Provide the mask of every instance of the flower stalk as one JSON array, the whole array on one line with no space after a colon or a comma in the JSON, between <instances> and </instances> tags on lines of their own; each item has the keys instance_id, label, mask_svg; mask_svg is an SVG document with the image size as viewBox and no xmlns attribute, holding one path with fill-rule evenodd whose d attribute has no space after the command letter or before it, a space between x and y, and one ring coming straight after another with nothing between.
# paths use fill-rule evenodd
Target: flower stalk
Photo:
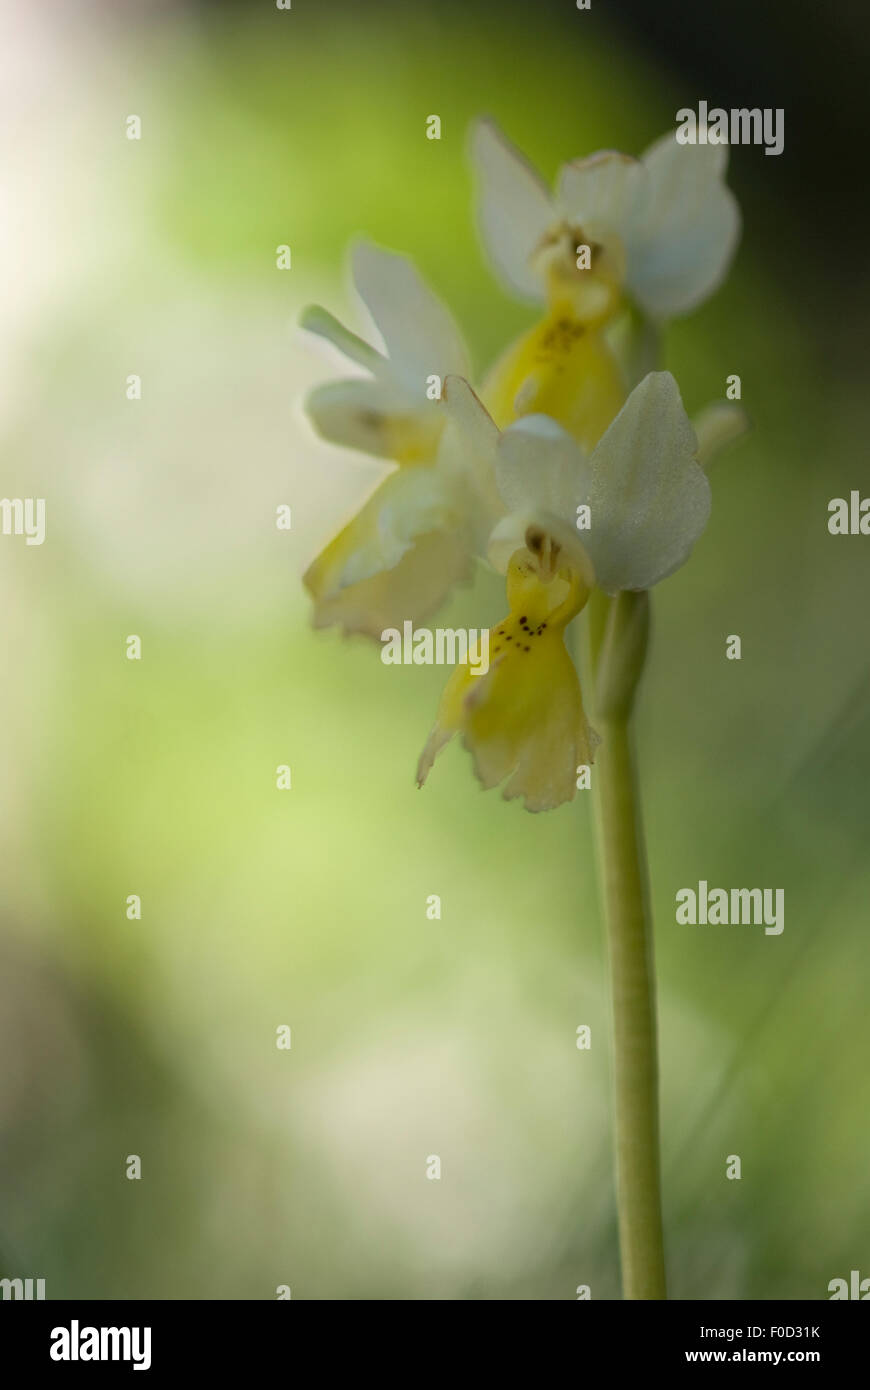
<instances>
[{"instance_id":1,"label":"flower stalk","mask_svg":"<svg viewBox=\"0 0 870 1390\"><path fill-rule=\"evenodd\" d=\"M597 842L607 929L612 1001L614 1110L617 1198L623 1290L626 1300L666 1299L660 1180L656 1000L648 874L631 722L636 692L644 665L649 633L649 594L625 592L590 615L590 642L596 697L596 723L602 739L595 771Z\"/></svg>"},{"instance_id":2,"label":"flower stalk","mask_svg":"<svg viewBox=\"0 0 870 1390\"><path fill-rule=\"evenodd\" d=\"M407 259L361 241L352 254L354 281L384 344L369 345L322 308L307 309L302 322L365 372L315 387L307 409L321 436L391 462L391 471L305 572L317 626L336 624L374 639L435 612L480 557L505 576L507 616L489 633L493 662L483 674L462 662L448 680L416 773L422 786L440 750L460 734L481 784L538 812L551 810L576 796L578 770L596 762L597 834L612 986L614 1109L620 1247L625 1298L666 1298L661 1207L655 985L648 877L633 740L633 710L648 648L650 589L684 565L710 518L711 492L706 470L715 453L747 428L742 411L726 400L713 403L692 426L674 377L660 367L664 323L697 307L723 282L740 238L740 211L726 181L726 148L682 145L670 130L637 160L609 150L563 165L552 192L491 121L474 127L479 223L495 268L514 292L541 305L542 317L499 357L476 393L469 379L470 365L456 324ZM564 641L568 624L583 609L588 643L591 728L578 675Z\"/></svg>"}]
</instances>

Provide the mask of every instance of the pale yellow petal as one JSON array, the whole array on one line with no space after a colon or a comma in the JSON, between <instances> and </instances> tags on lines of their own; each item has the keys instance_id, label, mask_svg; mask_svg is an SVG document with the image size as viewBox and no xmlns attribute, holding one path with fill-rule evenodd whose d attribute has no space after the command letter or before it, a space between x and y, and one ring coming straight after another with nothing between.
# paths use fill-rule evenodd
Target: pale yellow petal
<instances>
[{"instance_id":1,"label":"pale yellow petal","mask_svg":"<svg viewBox=\"0 0 870 1390\"><path fill-rule=\"evenodd\" d=\"M363 632L378 639L386 627L400 627L404 619L419 620L436 610L455 583L470 577L471 563L465 531L458 516L453 495L435 469L394 471L376 490L361 509L313 561L303 579L314 600L314 626L341 625L346 632Z\"/></svg>"}]
</instances>

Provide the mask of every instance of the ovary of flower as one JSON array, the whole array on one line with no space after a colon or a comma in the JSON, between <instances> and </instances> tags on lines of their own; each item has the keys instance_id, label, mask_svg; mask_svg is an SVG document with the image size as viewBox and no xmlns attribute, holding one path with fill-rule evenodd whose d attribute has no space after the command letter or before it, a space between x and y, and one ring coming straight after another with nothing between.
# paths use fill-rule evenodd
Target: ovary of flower
<instances>
[{"instance_id":1,"label":"ovary of flower","mask_svg":"<svg viewBox=\"0 0 870 1390\"><path fill-rule=\"evenodd\" d=\"M495 566L506 571L509 615L490 635L491 665L487 677L475 679L467 666L458 668L448 683L417 773L421 785L438 751L459 731L472 756L479 779L487 789L505 781L504 797L524 796L527 809L547 810L574 796L576 768L592 759L595 740L586 723L576 671L562 639L566 624L582 609L594 584L612 594L622 589L645 590L680 567L706 524L710 509L710 486L697 460L698 445L673 376L665 372L648 374L634 391L589 456L559 424L540 415L520 420L493 440L478 427L475 438L492 440L494 470L505 513L492 532L488 553ZM466 384L448 381L447 404L464 419L486 413ZM579 512L592 524L578 532Z\"/></svg>"},{"instance_id":2,"label":"ovary of flower","mask_svg":"<svg viewBox=\"0 0 870 1390\"><path fill-rule=\"evenodd\" d=\"M650 318L660 321L690 311L708 297L725 277L739 237L740 217L736 200L724 182L728 147L708 144L680 145L671 131L652 145L639 160L608 150L562 166L552 195L538 175L493 123L482 120L474 130L473 157L479 172L479 225L492 260L510 287L524 298L545 302L585 324L599 324L615 314L625 293ZM586 246L590 254L578 257L578 248Z\"/></svg>"},{"instance_id":3,"label":"ovary of flower","mask_svg":"<svg viewBox=\"0 0 870 1390\"><path fill-rule=\"evenodd\" d=\"M313 598L315 626L340 624L346 632L362 632L378 640L384 628L399 625L406 618L419 621L439 606L453 585L468 578L471 566L468 514L476 498L463 475L445 459L442 445L446 416L441 403L426 392L431 377L468 373L467 357L458 331L446 308L426 287L409 260L361 242L352 253L353 280L383 340L382 352L348 330L323 308L311 308L302 315L302 326L329 341L367 374L325 384L313 390L305 406L317 430L325 438L398 464L311 565L303 579Z\"/></svg>"}]
</instances>

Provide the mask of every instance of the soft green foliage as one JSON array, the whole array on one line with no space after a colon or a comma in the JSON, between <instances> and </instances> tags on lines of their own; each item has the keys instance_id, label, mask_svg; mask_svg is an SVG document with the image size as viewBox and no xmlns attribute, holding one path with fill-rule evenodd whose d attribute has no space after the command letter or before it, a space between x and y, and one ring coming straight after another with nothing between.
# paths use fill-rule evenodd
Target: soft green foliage
<instances>
[{"instance_id":1,"label":"soft green foliage","mask_svg":"<svg viewBox=\"0 0 870 1390\"><path fill-rule=\"evenodd\" d=\"M494 285L473 235L463 133L472 114L489 109L549 175L561 160L603 146L639 151L673 120L674 94L611 35L571 45L522 19L393 19L367 4L340 21L312 6L179 36L157 30L121 47L148 96L140 175L118 174L117 197L144 178L147 208L118 294L102 287L43 335L55 381L24 403L3 452L68 506L48 510L52 544L9 560L20 618L5 640L19 654L2 700L14 817L4 810L3 1009L15 1048L0 1114L13 1139L2 1162L1 1272L44 1275L50 1297L267 1297L287 1282L296 1298L569 1298L580 1281L604 1298L618 1290L608 1108L606 982L586 804L533 818L474 787L458 746L423 794L412 777L445 673L383 666L369 646L310 632L297 574L339 518L352 472L328 475L298 410L312 350L288 331L303 302L344 309L343 248L356 232L410 253L465 326L478 369L529 316ZM868 866L859 831L870 730L863 702L836 723L866 664L855 634L868 551L825 532L827 498L848 491L857 402L817 358L799 300L782 301L759 252L771 230L753 193L753 152L734 161L747 226L729 292L671 330L666 353L690 412L723 393L726 374L739 371L755 434L715 467L713 520L689 567L654 593L650 667L638 702L661 994L665 1211L674 1297L825 1297L828 1280L868 1260L864 985ZM675 926L672 895L696 881L786 887L786 932ZM501 614L501 584L482 574L475 595L460 591L443 621L476 626ZM104 404L146 352L141 404ZM113 468L124 485L89 528L80 520ZM294 505L294 532L285 544L270 520L279 501ZM123 659L125 634L143 635L142 663ZM292 244L293 271L274 270L274 246ZM292 764L293 791L275 791L275 767ZM725 661L727 634L742 634L743 661ZM142 1155L143 1181L124 1179L124 1157ZM423 138L429 112L442 115L441 143ZM143 921L125 920L124 900L142 894ZM443 1180L425 1181L427 1154L442 1156ZM729 1153L743 1156L742 1181L724 1179ZM578 1024L592 1025L592 1051L573 1047ZM442 921L426 921L428 894L443 896ZM275 1050L280 1023L292 1025L293 1050ZM222 392L188 403L212 373ZM198 303L221 307L197 328Z\"/></svg>"}]
</instances>

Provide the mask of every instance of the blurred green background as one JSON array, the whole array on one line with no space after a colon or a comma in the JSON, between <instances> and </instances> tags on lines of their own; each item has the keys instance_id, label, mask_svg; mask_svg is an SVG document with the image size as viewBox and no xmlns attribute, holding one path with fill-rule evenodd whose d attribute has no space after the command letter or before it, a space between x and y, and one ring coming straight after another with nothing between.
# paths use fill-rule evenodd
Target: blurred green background
<instances>
[{"instance_id":1,"label":"blurred green background","mask_svg":"<svg viewBox=\"0 0 870 1390\"><path fill-rule=\"evenodd\" d=\"M48 1298L274 1298L278 1284L316 1299L572 1299L580 1283L603 1299L619 1292L611 1155L607 981L587 803L535 817L477 788L466 753L451 746L422 793L412 778L445 675L437 668L385 668L367 643L312 632L299 574L380 470L313 437L300 401L338 365L295 327L300 308L315 299L363 329L345 274L346 243L358 232L411 255L463 324L478 373L533 316L495 284L474 234L466 138L472 117L489 111L549 178L562 161L606 146L637 153L673 123L677 107L728 98L643 42L630 9L294 3L238 6L84 6L79 13L11 4L5 106L11 207L2 253L15 272L1 342L3 495L47 498L47 543L0 542L3 618L0 999L0 1276L45 1277ZM744 239L727 288L668 335L666 354L690 412L723 395L726 376L739 372L755 433L714 467L714 518L690 565L656 591L653 656L641 703L639 733L656 918L662 1052L664 1189L673 1298L825 1298L831 1278L870 1271L867 990L868 540L827 534L827 501L869 484L867 464L866 342L855 325L866 279L791 151L779 162L750 147L732 151L731 180L744 209ZM673 894L703 877L712 885L784 887L786 931L676 926ZM483 573L440 621L477 628L502 616L502 584ZM725 661L725 636L742 636L743 660ZM292 245L293 271L274 269L278 244ZM142 374L142 401L125 399L127 374ZM125 638L142 636L143 661L125 660ZM280 763L292 765L293 791L274 789ZM124 138L127 114L142 116L141 142ZM442 116L442 141L424 139L428 114ZM280 503L293 507L292 533L273 524ZM142 1181L126 1180L126 1155L142 1156ZM727 1155L742 1156L742 1180L725 1179ZM442 1181L426 1180L427 1155L441 1156ZM131 893L142 895L142 921L124 915ZM442 895L442 920L426 920L431 893ZM592 1026L591 1051L574 1046L582 1023ZM292 1050L275 1047L280 1024L292 1027Z\"/></svg>"}]
</instances>

